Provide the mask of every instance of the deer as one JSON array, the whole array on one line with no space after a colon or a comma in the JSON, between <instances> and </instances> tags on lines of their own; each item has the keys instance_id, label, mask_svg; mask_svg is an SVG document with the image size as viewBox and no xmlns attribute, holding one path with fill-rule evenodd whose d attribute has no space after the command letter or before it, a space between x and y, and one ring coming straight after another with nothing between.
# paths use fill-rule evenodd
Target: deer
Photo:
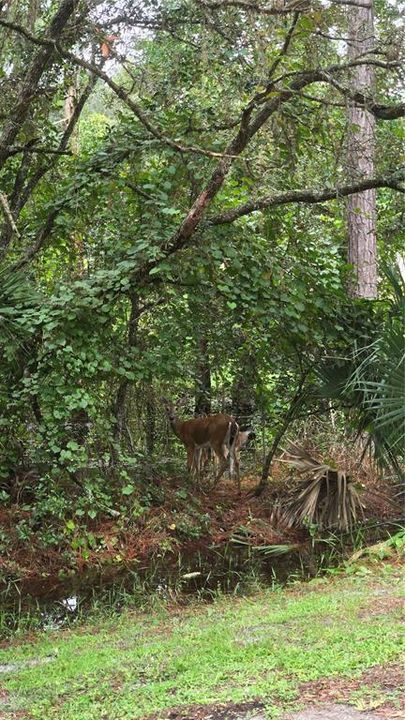
<instances>
[{"instance_id":1,"label":"deer","mask_svg":"<svg viewBox=\"0 0 405 720\"><path fill-rule=\"evenodd\" d=\"M208 445L203 447L195 449L194 460L194 467L195 471L199 476L204 471L211 458L211 449ZM234 453L236 460L236 466L239 473L240 463L240 450L247 443L249 436L254 432L250 429L247 430L239 431L235 439L234 448ZM218 470L219 464L219 459L215 452L213 458L214 467ZM225 453L228 458L229 452L228 448L225 448Z\"/></svg>"},{"instance_id":2,"label":"deer","mask_svg":"<svg viewBox=\"0 0 405 720\"><path fill-rule=\"evenodd\" d=\"M236 476L239 495L241 491L240 484L239 452L238 439L240 433L238 424L233 416L222 413L195 418L183 421L178 418L172 403L163 398L168 419L174 433L187 449L187 465L190 475L196 474L199 478L204 462L204 449L212 449L218 461L218 469L215 479L215 484L221 478L227 467L229 458L230 466L230 474L232 479Z\"/></svg>"}]
</instances>

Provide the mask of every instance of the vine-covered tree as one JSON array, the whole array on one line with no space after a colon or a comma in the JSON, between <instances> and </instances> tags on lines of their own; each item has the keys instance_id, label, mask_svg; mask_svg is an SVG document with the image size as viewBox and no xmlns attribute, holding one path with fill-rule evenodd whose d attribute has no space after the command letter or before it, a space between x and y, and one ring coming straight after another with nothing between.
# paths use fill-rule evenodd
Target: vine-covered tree
<instances>
[{"instance_id":1,"label":"vine-covered tree","mask_svg":"<svg viewBox=\"0 0 405 720\"><path fill-rule=\"evenodd\" d=\"M348 353L354 342L370 342L381 306L364 307L347 295L354 269L347 264L346 205L375 192L377 211L357 214L375 223L382 261L392 260L401 245L399 235L403 174L398 167L401 116L398 46L401 22L397 6L384 1L378 5L372 50L363 53L352 40L345 0L282 3L241 0L113 0L60 0L16 3L0 1L0 172L1 348L0 377L1 469L5 492L11 492L17 473L36 470L36 493L45 506L51 495L75 486L81 498L98 498L101 507L111 506L111 493L128 483L128 470L145 454L160 453L168 442L159 395L185 396L189 413L243 407L243 413L263 420L269 449L261 480L265 483L278 442L289 422L304 410L317 369L325 355ZM354 115L347 123L347 107L375 128L375 165L362 166L353 148ZM357 255L356 274L367 264ZM374 76L372 88L362 78Z\"/></svg>"}]
</instances>

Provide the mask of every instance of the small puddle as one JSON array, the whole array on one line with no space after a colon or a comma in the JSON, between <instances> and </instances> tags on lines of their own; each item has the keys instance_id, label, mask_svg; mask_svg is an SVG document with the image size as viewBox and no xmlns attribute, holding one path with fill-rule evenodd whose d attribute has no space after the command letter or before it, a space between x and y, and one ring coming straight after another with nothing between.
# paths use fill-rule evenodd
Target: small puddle
<instances>
[{"instance_id":1,"label":"small puddle","mask_svg":"<svg viewBox=\"0 0 405 720\"><path fill-rule=\"evenodd\" d=\"M57 652L52 656L48 656L44 658L30 660L20 661L12 663L4 664L0 664L0 673L3 674L16 672L41 665L51 662L57 658Z\"/></svg>"}]
</instances>

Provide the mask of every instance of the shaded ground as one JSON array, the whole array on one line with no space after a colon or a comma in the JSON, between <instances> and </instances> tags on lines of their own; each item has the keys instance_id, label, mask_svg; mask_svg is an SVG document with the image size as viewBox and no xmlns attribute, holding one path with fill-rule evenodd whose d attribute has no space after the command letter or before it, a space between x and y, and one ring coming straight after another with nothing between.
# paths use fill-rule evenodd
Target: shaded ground
<instances>
[{"instance_id":1,"label":"shaded ground","mask_svg":"<svg viewBox=\"0 0 405 720\"><path fill-rule=\"evenodd\" d=\"M336 678L322 679L315 682L303 684L300 689L301 698L303 702L312 704L327 703L331 701L342 703L350 699L360 708L366 710L372 709L376 718L405 718L405 687L404 666L400 663L391 663L384 667L378 666L373 667L366 671L358 678Z\"/></svg>"},{"instance_id":2,"label":"shaded ground","mask_svg":"<svg viewBox=\"0 0 405 720\"><path fill-rule=\"evenodd\" d=\"M212 568L218 561L219 553L224 551L231 538L247 532L251 545L262 546L293 544L299 546L305 555L309 533L274 526L270 520L276 496L283 493L285 478L276 474L267 492L259 498L252 496L258 477L244 477L242 484L242 496L238 496L235 484L225 479L206 494L185 485L184 479L170 480L159 486L159 503L143 508L143 513L135 518L129 506L127 515L119 518L103 517L81 524L79 520L56 527L54 518L42 519L40 532L36 527L30 511L19 506L0 509L0 523L7 541L0 558L0 591L11 589L17 583L21 597L48 598L70 595L75 584L88 586L102 583L106 586L123 577L131 570L147 574L152 565L153 573L177 572L179 561L191 567L199 554ZM368 481L362 496L366 517L387 522L399 512L389 495L389 488L379 486L378 479L371 477L357 479Z\"/></svg>"},{"instance_id":3,"label":"shaded ground","mask_svg":"<svg viewBox=\"0 0 405 720\"><path fill-rule=\"evenodd\" d=\"M287 715L285 720L378 720L379 716L374 713L364 712L360 712L349 706L345 705L329 705L317 709L313 708Z\"/></svg>"},{"instance_id":4,"label":"shaded ground","mask_svg":"<svg viewBox=\"0 0 405 720\"><path fill-rule=\"evenodd\" d=\"M178 714L175 712L167 714L167 720L266 720L266 715L263 705L259 703L247 703L222 708L218 707L207 710L195 708L191 709L189 713ZM281 720L380 720L381 716L374 713L364 712L360 712L351 706L350 705L326 705L319 707L310 708L300 711L290 713L279 716ZM399 717L403 718L403 714L390 717Z\"/></svg>"},{"instance_id":5,"label":"shaded ground","mask_svg":"<svg viewBox=\"0 0 405 720\"><path fill-rule=\"evenodd\" d=\"M101 517L82 526L76 520L73 528L64 525L58 544L45 544L37 531L30 534L30 512L18 506L0 509L0 524L8 540L7 550L0 555L0 593L2 588L2 577L13 580L17 578L21 596L30 595L35 598L63 596L65 587L69 586L66 575L76 576L79 586L81 578L95 585L102 579L106 585L122 577L129 569L147 573L150 564L154 573L159 572L159 558L163 556L161 575L177 568L180 555L184 563L191 562L200 552L211 565L218 559L218 549L223 548L241 527L248 528L255 545L265 545L306 542L306 532L275 528L269 521L273 503L270 496L258 498L251 495L258 478L244 478L242 498L238 494L234 483L224 480L207 494L185 485L184 479L168 481L159 488L162 498L158 505L146 507L141 515L135 519L129 509L128 517L115 518ZM22 542L18 528L22 523L27 530L27 540Z\"/></svg>"}]
</instances>

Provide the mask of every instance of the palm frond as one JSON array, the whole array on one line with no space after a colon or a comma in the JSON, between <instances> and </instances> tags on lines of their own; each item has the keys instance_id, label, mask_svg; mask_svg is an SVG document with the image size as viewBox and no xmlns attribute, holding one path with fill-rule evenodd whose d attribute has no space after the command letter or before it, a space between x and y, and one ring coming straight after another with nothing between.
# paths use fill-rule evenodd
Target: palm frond
<instances>
[{"instance_id":1,"label":"palm frond","mask_svg":"<svg viewBox=\"0 0 405 720\"><path fill-rule=\"evenodd\" d=\"M342 531L349 530L356 522L359 515L363 510L360 499L351 477L344 472L333 468L311 457L307 451L295 443L291 443L285 451L288 457L282 460L293 468L298 469L300 476L305 475L293 489L287 498L280 501L274 508L272 518L282 523L288 527L315 525L320 529L329 529L336 528Z\"/></svg>"},{"instance_id":2,"label":"palm frond","mask_svg":"<svg viewBox=\"0 0 405 720\"><path fill-rule=\"evenodd\" d=\"M398 268L393 267L384 269L390 285L389 309L382 327L376 327L377 337L371 342L366 342L364 337L359 339L361 344L356 343L346 357L329 358L317 371L322 382L317 394L322 397L327 397L340 401L356 425L359 434L367 433L376 459L381 465L390 466L398 476L403 477L402 467L405 445L405 351L403 329L403 321L405 314L405 283Z\"/></svg>"},{"instance_id":3,"label":"palm frond","mask_svg":"<svg viewBox=\"0 0 405 720\"><path fill-rule=\"evenodd\" d=\"M7 267L0 270L0 332L4 340L8 342L14 341L18 343L21 338L24 334L24 320L29 314L33 308L38 307L41 301L41 296L36 290L32 283L22 271L16 272Z\"/></svg>"}]
</instances>

